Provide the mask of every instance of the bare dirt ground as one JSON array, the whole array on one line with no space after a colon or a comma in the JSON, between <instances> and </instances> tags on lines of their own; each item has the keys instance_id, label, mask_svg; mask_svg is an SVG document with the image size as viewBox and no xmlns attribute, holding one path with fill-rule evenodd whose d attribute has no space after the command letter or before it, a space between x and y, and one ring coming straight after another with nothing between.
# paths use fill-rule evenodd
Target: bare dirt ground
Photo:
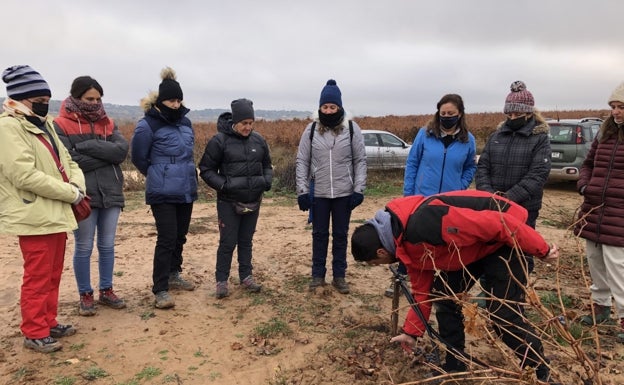
<instances>
[{"instance_id":1,"label":"bare dirt ground","mask_svg":"<svg viewBox=\"0 0 624 385\"><path fill-rule=\"evenodd\" d=\"M353 288L350 295L340 295L329 286L312 295L306 291L310 273L311 229L306 223L307 214L299 211L293 199L273 198L264 200L254 246L254 273L265 289L258 295L245 293L238 287L237 264L233 264L232 295L220 301L214 298L214 265L218 239L215 205L210 199L195 206L191 229L185 249L184 274L199 286L194 292L174 292L176 307L171 310L154 310L151 289L151 271L155 232L152 215L136 195L121 216L118 234L115 291L126 300L128 307L120 311L99 306L96 317L80 317L77 311L78 296L72 269L73 240L70 233L60 296L59 322L75 324L79 333L63 340L64 349L49 356L24 349L20 332L19 291L22 276L21 257L15 237L0 236L0 384L111 384L115 385L148 384L376 384L425 383L428 370L424 364L405 355L400 348L389 343L391 300L382 295L390 279L387 268L358 265L350 257L347 278ZM547 187L538 229L546 239L562 246L562 259L559 268L538 263L532 279L539 293L560 289L569 301L568 326L574 327L573 318L585 311L589 299L587 278L583 273L583 246L561 223L570 223L581 200L571 184L555 184ZM614 341L615 328L606 326L598 330L600 350L590 336L580 347L593 360L602 356L602 384L624 384L624 349ZM583 371L569 344L553 342L545 346L556 374L563 384L580 384ZM492 364L515 370L497 341L478 333L470 336L469 349L472 354ZM352 228L371 216L388 201L389 197L368 197L353 213ZM508 384L528 383L501 379L451 383ZM97 255L94 251L91 284L97 285ZM405 312L406 301L402 298L400 324ZM549 322L539 318L535 322L542 326Z\"/></svg>"}]
</instances>

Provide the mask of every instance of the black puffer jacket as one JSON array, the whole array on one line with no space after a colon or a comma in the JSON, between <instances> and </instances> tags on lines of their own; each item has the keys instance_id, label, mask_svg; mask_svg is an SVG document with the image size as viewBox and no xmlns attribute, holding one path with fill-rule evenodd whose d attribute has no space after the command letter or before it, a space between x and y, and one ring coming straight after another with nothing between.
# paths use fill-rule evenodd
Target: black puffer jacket
<instances>
[{"instance_id":1,"label":"black puffer jacket","mask_svg":"<svg viewBox=\"0 0 624 385\"><path fill-rule=\"evenodd\" d=\"M551 149L548 135L549 129L547 124L539 114L534 114L532 118L519 130L514 131L503 122L489 138L482 152L479 160L475 179L477 189L494 193L504 193L505 197L521 205L529 211L537 211L542 207L543 188L549 174L551 166Z\"/></svg>"},{"instance_id":2,"label":"black puffer jacket","mask_svg":"<svg viewBox=\"0 0 624 385\"><path fill-rule=\"evenodd\" d=\"M211 187L216 190L218 199L229 201L236 201L246 203L260 201L264 191L270 190L272 182L272 165L268 145L262 136L254 131L247 137L240 136L232 127L232 115L229 111L220 115L217 124L218 133L208 142L199 165L201 178Z\"/></svg>"}]
</instances>

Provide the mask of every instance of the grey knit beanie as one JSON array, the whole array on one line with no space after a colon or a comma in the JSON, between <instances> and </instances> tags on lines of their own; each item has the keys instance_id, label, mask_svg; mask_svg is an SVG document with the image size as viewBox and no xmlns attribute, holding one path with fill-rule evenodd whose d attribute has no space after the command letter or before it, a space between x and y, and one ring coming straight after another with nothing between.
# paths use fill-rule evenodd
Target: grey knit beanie
<instances>
[{"instance_id":1,"label":"grey knit beanie","mask_svg":"<svg viewBox=\"0 0 624 385\"><path fill-rule=\"evenodd\" d=\"M231 101L232 118L233 124L236 124L243 120L248 119L256 120L255 119L253 105L253 101L243 98Z\"/></svg>"}]
</instances>

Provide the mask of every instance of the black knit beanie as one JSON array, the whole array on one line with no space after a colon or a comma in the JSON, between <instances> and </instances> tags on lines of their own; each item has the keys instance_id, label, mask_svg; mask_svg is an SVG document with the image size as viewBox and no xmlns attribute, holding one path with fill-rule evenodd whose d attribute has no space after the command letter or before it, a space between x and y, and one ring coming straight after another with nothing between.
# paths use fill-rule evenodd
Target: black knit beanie
<instances>
[{"instance_id":1,"label":"black knit beanie","mask_svg":"<svg viewBox=\"0 0 624 385\"><path fill-rule=\"evenodd\" d=\"M161 102L165 100L169 100L174 99L183 100L183 92L179 84L176 80L176 75L174 70L169 67L165 67L161 72L161 78L163 79L159 87L157 102Z\"/></svg>"}]
</instances>

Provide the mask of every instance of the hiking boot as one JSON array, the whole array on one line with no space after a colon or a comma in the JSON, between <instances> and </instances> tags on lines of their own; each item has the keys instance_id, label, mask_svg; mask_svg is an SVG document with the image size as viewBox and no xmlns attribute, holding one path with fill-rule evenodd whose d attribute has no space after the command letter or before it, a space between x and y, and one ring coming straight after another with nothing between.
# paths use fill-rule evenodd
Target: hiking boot
<instances>
[{"instance_id":1,"label":"hiking boot","mask_svg":"<svg viewBox=\"0 0 624 385\"><path fill-rule=\"evenodd\" d=\"M248 291L254 293L260 292L263 286L257 283L256 283L252 275L250 275L241 281L241 285Z\"/></svg>"},{"instance_id":2,"label":"hiking boot","mask_svg":"<svg viewBox=\"0 0 624 385\"><path fill-rule=\"evenodd\" d=\"M335 287L339 293L343 294L347 294L350 292L348 283L346 282L345 278L341 277L333 278L332 285Z\"/></svg>"},{"instance_id":3,"label":"hiking boot","mask_svg":"<svg viewBox=\"0 0 624 385\"><path fill-rule=\"evenodd\" d=\"M326 284L324 278L322 277L312 277L312 279L309 285L309 290L311 291L315 291L316 288L323 286Z\"/></svg>"},{"instance_id":4,"label":"hiking boot","mask_svg":"<svg viewBox=\"0 0 624 385\"><path fill-rule=\"evenodd\" d=\"M227 281L220 281L222 282L217 282L216 289L216 298L219 299L229 296L228 283Z\"/></svg>"},{"instance_id":5,"label":"hiking boot","mask_svg":"<svg viewBox=\"0 0 624 385\"><path fill-rule=\"evenodd\" d=\"M38 339L34 339L24 338L24 347L43 353L50 353L62 349L62 344L53 338L49 336L44 338Z\"/></svg>"},{"instance_id":6,"label":"hiking boot","mask_svg":"<svg viewBox=\"0 0 624 385\"><path fill-rule=\"evenodd\" d=\"M109 289L100 290L99 296L98 303L115 309L121 309L126 307L124 300L120 299L114 292L112 288L107 288Z\"/></svg>"},{"instance_id":7,"label":"hiking boot","mask_svg":"<svg viewBox=\"0 0 624 385\"><path fill-rule=\"evenodd\" d=\"M94 301L93 292L89 292L80 295L79 311L79 315L84 316L92 316L96 314L96 309Z\"/></svg>"},{"instance_id":8,"label":"hiking boot","mask_svg":"<svg viewBox=\"0 0 624 385\"><path fill-rule=\"evenodd\" d=\"M593 313L591 312L585 316L581 317L580 321L583 325L588 326L592 326L595 324L599 324L608 323L610 320L611 306L606 306L600 305L593 303ZM593 318L595 313L595 319Z\"/></svg>"},{"instance_id":9,"label":"hiking boot","mask_svg":"<svg viewBox=\"0 0 624 385\"><path fill-rule=\"evenodd\" d=\"M74 335L77 331L72 325L68 325L58 324L56 326L50 329L50 336L53 338L60 338Z\"/></svg>"},{"instance_id":10,"label":"hiking boot","mask_svg":"<svg viewBox=\"0 0 624 385\"><path fill-rule=\"evenodd\" d=\"M159 309L166 309L171 308L175 306L175 303L173 299L169 294L167 291L161 291L155 294L155 302L154 306Z\"/></svg>"},{"instance_id":11,"label":"hiking boot","mask_svg":"<svg viewBox=\"0 0 624 385\"><path fill-rule=\"evenodd\" d=\"M178 290L193 291L195 288L195 284L190 281L186 280L181 277L179 272L173 272L169 274L168 286L169 284L169 289Z\"/></svg>"}]
</instances>

